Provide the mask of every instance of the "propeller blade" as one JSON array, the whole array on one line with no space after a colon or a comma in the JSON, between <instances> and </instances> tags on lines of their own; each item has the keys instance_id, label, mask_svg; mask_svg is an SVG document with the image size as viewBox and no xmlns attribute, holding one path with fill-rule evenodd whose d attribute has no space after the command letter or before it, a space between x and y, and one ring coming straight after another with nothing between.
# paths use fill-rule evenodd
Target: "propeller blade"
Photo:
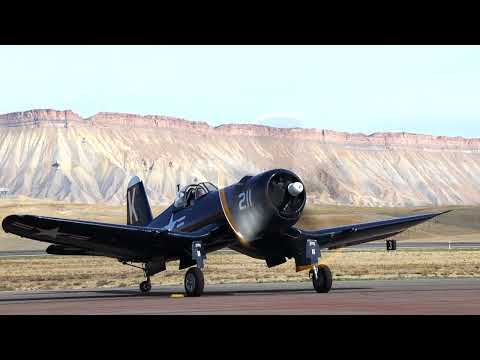
<instances>
[{"instance_id":1,"label":"propeller blade","mask_svg":"<svg viewBox=\"0 0 480 360\"><path fill-rule=\"evenodd\" d=\"M275 169L253 176L246 176L237 183L219 190L219 196L223 212L227 221L241 244L246 245L262 237L264 233L271 233L283 230L297 222L305 203L305 192L302 182L294 173L283 169Z\"/></svg>"}]
</instances>

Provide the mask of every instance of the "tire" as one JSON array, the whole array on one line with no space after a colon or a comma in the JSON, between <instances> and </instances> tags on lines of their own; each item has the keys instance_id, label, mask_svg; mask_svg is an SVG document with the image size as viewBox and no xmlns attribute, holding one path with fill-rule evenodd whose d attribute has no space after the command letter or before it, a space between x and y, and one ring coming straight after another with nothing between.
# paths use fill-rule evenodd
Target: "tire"
<instances>
[{"instance_id":1,"label":"tire","mask_svg":"<svg viewBox=\"0 0 480 360\"><path fill-rule=\"evenodd\" d=\"M203 273L200 269L196 267L191 267L185 275L184 283L185 291L186 295L190 297L197 297L203 294L204 286L204 278Z\"/></svg>"},{"instance_id":2,"label":"tire","mask_svg":"<svg viewBox=\"0 0 480 360\"><path fill-rule=\"evenodd\" d=\"M317 280L315 277L312 273L312 282L313 286L317 293L327 293L330 291L332 284L332 275L330 270L328 266L324 265L319 265L317 270L318 276Z\"/></svg>"},{"instance_id":3,"label":"tire","mask_svg":"<svg viewBox=\"0 0 480 360\"><path fill-rule=\"evenodd\" d=\"M145 294L150 292L151 288L151 283L147 281L144 281L140 283L140 288L141 292Z\"/></svg>"}]
</instances>

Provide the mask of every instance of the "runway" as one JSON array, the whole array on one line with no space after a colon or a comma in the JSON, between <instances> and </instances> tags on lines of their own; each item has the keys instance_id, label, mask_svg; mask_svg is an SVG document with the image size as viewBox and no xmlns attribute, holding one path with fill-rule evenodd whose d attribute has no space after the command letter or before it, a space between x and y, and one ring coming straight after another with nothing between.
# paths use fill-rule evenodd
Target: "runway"
<instances>
[{"instance_id":1,"label":"runway","mask_svg":"<svg viewBox=\"0 0 480 360\"><path fill-rule=\"evenodd\" d=\"M179 297L172 299L171 294L183 294L183 286L154 286L150 295L141 295L137 289L132 288L23 292L0 292L0 315L15 314L36 314L43 315L66 314L101 314L105 315L118 314L199 315L246 314L250 315L261 314L441 314L480 314L480 278L454 279L380 280L335 281L329 294L319 294L315 293L310 282L237 284L227 284L207 285L203 296L196 298Z\"/></svg>"}]
</instances>

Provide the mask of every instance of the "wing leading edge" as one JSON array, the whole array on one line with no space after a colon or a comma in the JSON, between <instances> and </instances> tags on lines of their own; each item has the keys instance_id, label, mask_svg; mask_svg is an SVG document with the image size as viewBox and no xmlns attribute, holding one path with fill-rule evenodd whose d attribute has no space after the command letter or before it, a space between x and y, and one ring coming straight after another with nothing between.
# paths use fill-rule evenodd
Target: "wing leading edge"
<instances>
[{"instance_id":1,"label":"wing leading edge","mask_svg":"<svg viewBox=\"0 0 480 360\"><path fill-rule=\"evenodd\" d=\"M189 249L193 241L209 238L218 228L213 226L200 231L187 233L183 232L174 232L160 229L128 225L122 225L85 221L54 218L30 215L10 215L3 220L2 225L5 232L31 239L54 244L70 249L81 249L85 254L109 256L119 258L140 259L147 259L153 256L174 256L183 254L185 249Z\"/></svg>"},{"instance_id":2,"label":"wing leading edge","mask_svg":"<svg viewBox=\"0 0 480 360\"><path fill-rule=\"evenodd\" d=\"M411 227L432 219L440 215L450 212L451 210L447 211L421 214L378 221L340 226L311 231L295 228L287 235L287 239L294 248L297 267L297 271L310 267L304 263L305 241L308 239L317 240L320 249L335 249L388 238L396 235L406 230Z\"/></svg>"}]
</instances>

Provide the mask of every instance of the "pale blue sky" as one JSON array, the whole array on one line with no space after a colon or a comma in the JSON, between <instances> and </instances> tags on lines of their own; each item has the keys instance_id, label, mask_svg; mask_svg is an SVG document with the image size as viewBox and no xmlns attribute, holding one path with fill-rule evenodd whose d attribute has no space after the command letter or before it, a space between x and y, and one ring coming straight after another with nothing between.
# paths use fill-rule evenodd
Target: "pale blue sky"
<instances>
[{"instance_id":1,"label":"pale blue sky","mask_svg":"<svg viewBox=\"0 0 480 360\"><path fill-rule=\"evenodd\" d=\"M29 110L35 108L71 109L85 117L104 111L170 115L217 125L224 123L258 123L286 126L314 127L353 132L401 131L453 136L480 137L480 46L253 46L0 46L0 113Z\"/></svg>"}]
</instances>

